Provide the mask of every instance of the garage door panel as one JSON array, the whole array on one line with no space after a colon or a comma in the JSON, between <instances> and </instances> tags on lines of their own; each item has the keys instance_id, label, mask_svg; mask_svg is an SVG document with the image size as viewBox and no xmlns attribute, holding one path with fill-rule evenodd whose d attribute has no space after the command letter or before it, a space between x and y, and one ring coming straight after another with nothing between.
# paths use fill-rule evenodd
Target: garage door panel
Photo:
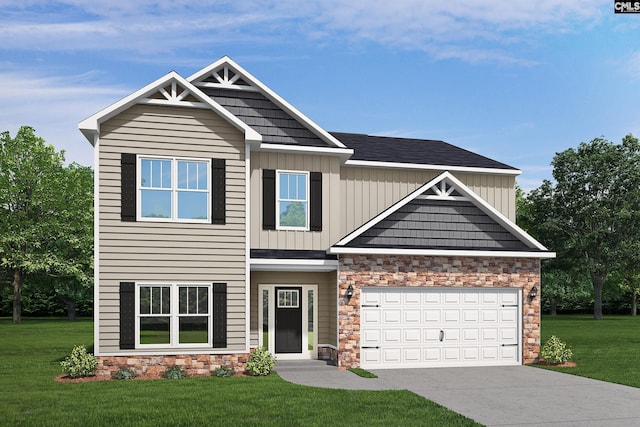
<instances>
[{"instance_id":1,"label":"garage door panel","mask_svg":"<svg viewBox=\"0 0 640 427\"><path fill-rule=\"evenodd\" d=\"M404 322L407 323L411 323L420 324L421 322L421 310L417 309L406 309L403 311L404 315Z\"/></svg>"},{"instance_id":2,"label":"garage door panel","mask_svg":"<svg viewBox=\"0 0 640 427\"><path fill-rule=\"evenodd\" d=\"M416 329L412 329L406 328L408 329L404 329L404 342L407 343L421 343L421 329L417 328Z\"/></svg>"},{"instance_id":3,"label":"garage door panel","mask_svg":"<svg viewBox=\"0 0 640 427\"><path fill-rule=\"evenodd\" d=\"M465 361L476 361L480 360L480 356L479 349L478 347L465 347L463 348L462 349L462 360Z\"/></svg>"},{"instance_id":4,"label":"garage door panel","mask_svg":"<svg viewBox=\"0 0 640 427\"><path fill-rule=\"evenodd\" d=\"M401 341L402 333L401 329L387 329L383 331L383 338L382 343L383 345L392 344L399 344Z\"/></svg>"},{"instance_id":5,"label":"garage door panel","mask_svg":"<svg viewBox=\"0 0 640 427\"><path fill-rule=\"evenodd\" d=\"M382 361L385 363L399 364L400 361L401 363L401 349L399 348L388 348L386 349L382 349Z\"/></svg>"},{"instance_id":6,"label":"garage door panel","mask_svg":"<svg viewBox=\"0 0 640 427\"><path fill-rule=\"evenodd\" d=\"M401 315L402 311L399 309L394 309L390 310L384 310L383 313L383 322L386 324L399 324L401 321Z\"/></svg>"},{"instance_id":7,"label":"garage door panel","mask_svg":"<svg viewBox=\"0 0 640 427\"><path fill-rule=\"evenodd\" d=\"M477 309L473 310L467 309L463 309L462 312L462 321L467 324L470 323L478 323L480 319L479 316L479 312Z\"/></svg>"},{"instance_id":8,"label":"garage door panel","mask_svg":"<svg viewBox=\"0 0 640 427\"><path fill-rule=\"evenodd\" d=\"M366 310L362 310L361 315L362 323L365 325L378 325L382 324L382 320L381 311L376 309L372 310L367 308Z\"/></svg>"},{"instance_id":9,"label":"garage door panel","mask_svg":"<svg viewBox=\"0 0 640 427\"><path fill-rule=\"evenodd\" d=\"M378 289L363 287L361 299L361 361L363 368L399 368L404 367L469 366L517 364L521 360L520 325L520 291L515 289L471 288L408 288L402 287Z\"/></svg>"},{"instance_id":10,"label":"garage door panel","mask_svg":"<svg viewBox=\"0 0 640 427\"><path fill-rule=\"evenodd\" d=\"M437 309L425 309L427 310L423 310L423 315L424 323L430 324L431 323L441 324L441 310Z\"/></svg>"},{"instance_id":11,"label":"garage door panel","mask_svg":"<svg viewBox=\"0 0 640 427\"><path fill-rule=\"evenodd\" d=\"M420 347L412 347L410 348L404 348L403 355L404 362L409 363L415 364L421 362L421 351Z\"/></svg>"}]
</instances>

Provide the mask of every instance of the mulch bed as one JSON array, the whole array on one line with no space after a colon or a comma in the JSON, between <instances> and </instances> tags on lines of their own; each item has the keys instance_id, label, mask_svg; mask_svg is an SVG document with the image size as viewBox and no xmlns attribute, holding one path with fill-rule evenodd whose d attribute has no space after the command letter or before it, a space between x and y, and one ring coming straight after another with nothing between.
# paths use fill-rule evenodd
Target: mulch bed
<instances>
[{"instance_id":1,"label":"mulch bed","mask_svg":"<svg viewBox=\"0 0 640 427\"><path fill-rule=\"evenodd\" d=\"M572 368L576 367L576 363L574 362L569 361L561 364L547 362L543 360L541 360L536 364L544 366L550 366L564 368Z\"/></svg>"},{"instance_id":2,"label":"mulch bed","mask_svg":"<svg viewBox=\"0 0 640 427\"><path fill-rule=\"evenodd\" d=\"M84 377L73 378L65 374L61 374L55 377L55 382L66 383L82 383L100 381L110 381L115 379L108 375L100 375ZM164 377L158 374L140 374L131 380L152 380L165 379ZM237 377L247 377L252 376L245 372L237 372L232 376ZM215 375L191 375L190 378L199 377L211 377Z\"/></svg>"}]
</instances>

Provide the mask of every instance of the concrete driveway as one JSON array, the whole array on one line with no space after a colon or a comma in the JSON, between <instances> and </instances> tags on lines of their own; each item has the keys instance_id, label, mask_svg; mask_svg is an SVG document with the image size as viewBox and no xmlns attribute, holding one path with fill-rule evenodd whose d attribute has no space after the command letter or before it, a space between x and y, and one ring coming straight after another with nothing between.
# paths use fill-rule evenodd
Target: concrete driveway
<instances>
[{"instance_id":1,"label":"concrete driveway","mask_svg":"<svg viewBox=\"0 0 640 427\"><path fill-rule=\"evenodd\" d=\"M373 370L379 379L364 379L345 371L340 371L319 361L310 361L295 365L299 362L277 362L276 371L287 381L319 387L374 390L387 389L407 389L487 426L640 426L640 389L575 376L526 366L500 367Z\"/></svg>"}]
</instances>

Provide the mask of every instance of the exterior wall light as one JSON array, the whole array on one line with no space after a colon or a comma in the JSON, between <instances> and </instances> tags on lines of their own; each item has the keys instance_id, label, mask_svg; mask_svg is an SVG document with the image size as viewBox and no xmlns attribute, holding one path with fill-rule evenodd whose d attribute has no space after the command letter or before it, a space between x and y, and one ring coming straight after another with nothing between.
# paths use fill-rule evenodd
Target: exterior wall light
<instances>
[{"instance_id":1,"label":"exterior wall light","mask_svg":"<svg viewBox=\"0 0 640 427\"><path fill-rule=\"evenodd\" d=\"M354 293L354 290L352 285L350 284L347 289L346 292L346 296L347 300L349 300L353 297Z\"/></svg>"},{"instance_id":2,"label":"exterior wall light","mask_svg":"<svg viewBox=\"0 0 640 427\"><path fill-rule=\"evenodd\" d=\"M529 302L530 302L537 297L538 291L537 287L535 285L531 290L529 294Z\"/></svg>"}]
</instances>

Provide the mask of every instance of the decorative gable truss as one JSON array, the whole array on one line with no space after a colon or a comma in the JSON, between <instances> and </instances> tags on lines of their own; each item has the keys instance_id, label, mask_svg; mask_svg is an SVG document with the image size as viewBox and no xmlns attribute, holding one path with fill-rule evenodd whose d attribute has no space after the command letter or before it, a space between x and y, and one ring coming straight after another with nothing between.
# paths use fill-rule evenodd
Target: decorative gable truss
<instances>
[{"instance_id":1,"label":"decorative gable truss","mask_svg":"<svg viewBox=\"0 0 640 427\"><path fill-rule=\"evenodd\" d=\"M145 98L139 100L138 103L157 105L182 106L200 108L210 108L210 106L202 101L193 94L191 90L187 88L175 80L173 80L164 86L160 86L156 93L151 93Z\"/></svg>"},{"instance_id":2,"label":"decorative gable truss","mask_svg":"<svg viewBox=\"0 0 640 427\"><path fill-rule=\"evenodd\" d=\"M343 238L329 249L329 253L338 254L384 254L446 256L489 256L551 258L555 255L472 191L450 173L444 172Z\"/></svg>"},{"instance_id":3,"label":"decorative gable truss","mask_svg":"<svg viewBox=\"0 0 640 427\"><path fill-rule=\"evenodd\" d=\"M205 74L199 76L198 81L194 82L195 85L199 87L208 87L243 90L254 91L258 91L258 89L245 81L240 74L235 71L227 64L224 64L211 70L207 70Z\"/></svg>"}]
</instances>

